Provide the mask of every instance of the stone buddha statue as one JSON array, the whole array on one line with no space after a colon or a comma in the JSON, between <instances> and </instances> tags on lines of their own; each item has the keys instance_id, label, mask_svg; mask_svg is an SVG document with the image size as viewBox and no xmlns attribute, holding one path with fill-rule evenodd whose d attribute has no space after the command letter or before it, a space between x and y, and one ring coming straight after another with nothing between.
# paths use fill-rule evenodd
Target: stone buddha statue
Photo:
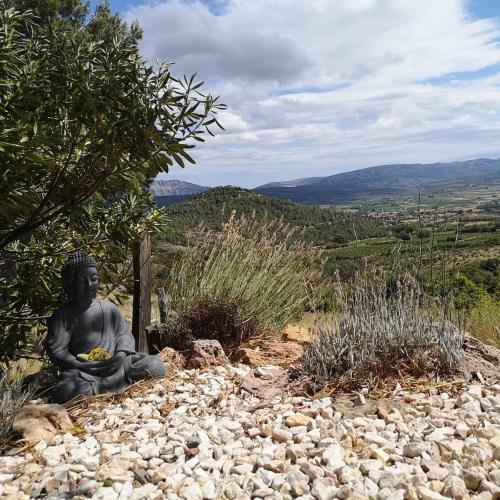
<instances>
[{"instance_id":1,"label":"stone buddha statue","mask_svg":"<svg viewBox=\"0 0 500 500\"><path fill-rule=\"evenodd\" d=\"M79 395L90 395L117 391L139 380L165 376L165 365L158 357L135 352L135 340L117 306L107 300L97 300L98 274L96 261L90 256L80 250L71 253L62 269L63 285L69 299L68 303L54 312L48 322L48 334L46 349L51 360L62 372L60 380L55 386L52 393L52 400L57 403L63 403ZM100 352L110 358L96 361L88 360L88 353L100 347Z\"/></svg>"}]
</instances>

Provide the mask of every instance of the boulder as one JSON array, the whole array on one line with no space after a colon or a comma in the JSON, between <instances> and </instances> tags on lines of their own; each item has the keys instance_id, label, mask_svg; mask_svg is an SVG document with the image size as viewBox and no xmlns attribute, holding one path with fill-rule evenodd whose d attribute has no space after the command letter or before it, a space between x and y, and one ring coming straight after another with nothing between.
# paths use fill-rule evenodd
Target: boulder
<instances>
[{"instance_id":1,"label":"boulder","mask_svg":"<svg viewBox=\"0 0 500 500\"><path fill-rule=\"evenodd\" d=\"M465 332L463 345L464 349L464 357L460 364L459 369L466 375L479 374L479 380L484 377L488 378L492 377L496 377L500 375L500 349L483 343L469 334Z\"/></svg>"},{"instance_id":2,"label":"boulder","mask_svg":"<svg viewBox=\"0 0 500 500\"><path fill-rule=\"evenodd\" d=\"M42 405L28 405L23 407L13 420L12 428L14 432L20 435L23 441L30 442L48 441L57 433L67 431L74 426L66 410L63 406L56 404L44 404Z\"/></svg>"},{"instance_id":3,"label":"boulder","mask_svg":"<svg viewBox=\"0 0 500 500\"><path fill-rule=\"evenodd\" d=\"M187 368L192 369L192 368L203 369L213 366L224 365L229 362L219 341L208 339L202 339L193 341L190 353L188 357Z\"/></svg>"},{"instance_id":4,"label":"boulder","mask_svg":"<svg viewBox=\"0 0 500 500\"><path fill-rule=\"evenodd\" d=\"M263 376L262 370L257 369L252 371L246 376L241 385L241 389L249 392L259 398L266 400L271 399L277 395L282 394L285 389L289 386L289 378L287 372L279 367L266 365L265 375Z\"/></svg>"}]
</instances>

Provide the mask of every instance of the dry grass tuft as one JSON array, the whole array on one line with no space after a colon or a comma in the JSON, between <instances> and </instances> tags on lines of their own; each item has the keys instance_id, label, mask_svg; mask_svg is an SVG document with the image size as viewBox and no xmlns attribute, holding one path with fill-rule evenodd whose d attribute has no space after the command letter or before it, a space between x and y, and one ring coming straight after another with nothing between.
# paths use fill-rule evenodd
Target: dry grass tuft
<instances>
[{"instance_id":1,"label":"dry grass tuft","mask_svg":"<svg viewBox=\"0 0 500 500\"><path fill-rule=\"evenodd\" d=\"M160 351L157 355L163 362L166 366L167 377L171 377L173 375L179 370L185 367L186 363L186 360L183 355L173 349L167 347Z\"/></svg>"},{"instance_id":2,"label":"dry grass tuft","mask_svg":"<svg viewBox=\"0 0 500 500\"><path fill-rule=\"evenodd\" d=\"M246 217L236 218L234 212L220 233L200 227L191 237L189 246L185 253L174 262L169 279L165 285L172 300L171 307L174 313L169 324L173 331L166 335L180 340L184 337L217 339L226 347L232 347L247 339L257 336L278 336L286 324L301 316L306 306L312 303L315 296L315 288L319 274L316 270L317 252L305 243L291 240L293 230L278 221L265 222Z\"/></svg>"},{"instance_id":3,"label":"dry grass tuft","mask_svg":"<svg viewBox=\"0 0 500 500\"><path fill-rule=\"evenodd\" d=\"M78 419L78 425L82 426L86 423L82 419L91 419L94 412L99 411L107 407L111 404L118 404L122 401L128 398L143 397L149 389L157 385L163 386L156 394L161 395L169 393L173 387L173 381L176 375L175 371L169 371L164 379L148 379L139 381L116 392L90 396L80 396L70 401L65 405L69 414L74 421Z\"/></svg>"},{"instance_id":4,"label":"dry grass tuft","mask_svg":"<svg viewBox=\"0 0 500 500\"><path fill-rule=\"evenodd\" d=\"M235 299L226 302L216 298L201 297L195 306L189 311L185 315L186 326L189 332L195 332L196 338L210 339L215 338L224 346L230 349L236 347L251 338L265 335L266 331L264 328L265 322L261 318L244 315L244 309L241 303Z\"/></svg>"},{"instance_id":5,"label":"dry grass tuft","mask_svg":"<svg viewBox=\"0 0 500 500\"><path fill-rule=\"evenodd\" d=\"M466 329L475 337L481 341L492 345L500 349L500 300L490 297L485 297L479 304L470 311L466 320Z\"/></svg>"}]
</instances>

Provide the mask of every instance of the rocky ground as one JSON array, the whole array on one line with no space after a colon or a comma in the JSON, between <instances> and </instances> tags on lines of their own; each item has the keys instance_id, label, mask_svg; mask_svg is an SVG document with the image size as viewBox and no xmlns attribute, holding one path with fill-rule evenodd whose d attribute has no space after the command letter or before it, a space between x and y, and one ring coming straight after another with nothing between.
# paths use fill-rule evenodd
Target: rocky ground
<instances>
[{"instance_id":1,"label":"rocky ground","mask_svg":"<svg viewBox=\"0 0 500 500\"><path fill-rule=\"evenodd\" d=\"M15 499L33 498L156 499L244 499L248 498L321 500L332 499L407 499L474 498L484 500L500 498L500 381L491 378L482 384L469 384L456 391L445 385L427 393L409 393L397 390L391 399L369 402L358 396L355 408L347 409L328 397L314 400L279 393L271 400L264 400L244 390L243 380L252 369L242 364L205 370L180 370L175 380L167 379L144 384L141 391L128 398L102 399L70 408L70 414L82 431L76 428L35 445L12 450L0 458L0 497ZM263 380L272 376L273 368L262 367L252 373Z\"/></svg>"}]
</instances>

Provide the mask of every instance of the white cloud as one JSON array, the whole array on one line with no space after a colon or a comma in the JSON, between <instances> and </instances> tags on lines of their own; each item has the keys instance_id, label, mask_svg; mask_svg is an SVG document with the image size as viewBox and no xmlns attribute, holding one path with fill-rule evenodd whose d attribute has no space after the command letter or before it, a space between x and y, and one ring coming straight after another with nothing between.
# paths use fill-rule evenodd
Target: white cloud
<instances>
[{"instance_id":1,"label":"white cloud","mask_svg":"<svg viewBox=\"0 0 500 500\"><path fill-rule=\"evenodd\" d=\"M500 27L494 19L474 19L469 11L472 4L464 0L290 0L228 0L221 15L215 15L201 2L169 1L135 7L126 14L129 19L138 19L145 33L141 50L149 60L168 58L176 62L175 72L189 74L197 72L200 78L210 81L209 89L230 106L221 117L227 131L206 142L195 153L199 166L182 174L182 178L206 184L233 183L256 185L269 181L316 175L327 175L340 170L391 162L442 161L481 156L499 156L500 73L487 77L472 73L500 63Z\"/></svg>"}]
</instances>

